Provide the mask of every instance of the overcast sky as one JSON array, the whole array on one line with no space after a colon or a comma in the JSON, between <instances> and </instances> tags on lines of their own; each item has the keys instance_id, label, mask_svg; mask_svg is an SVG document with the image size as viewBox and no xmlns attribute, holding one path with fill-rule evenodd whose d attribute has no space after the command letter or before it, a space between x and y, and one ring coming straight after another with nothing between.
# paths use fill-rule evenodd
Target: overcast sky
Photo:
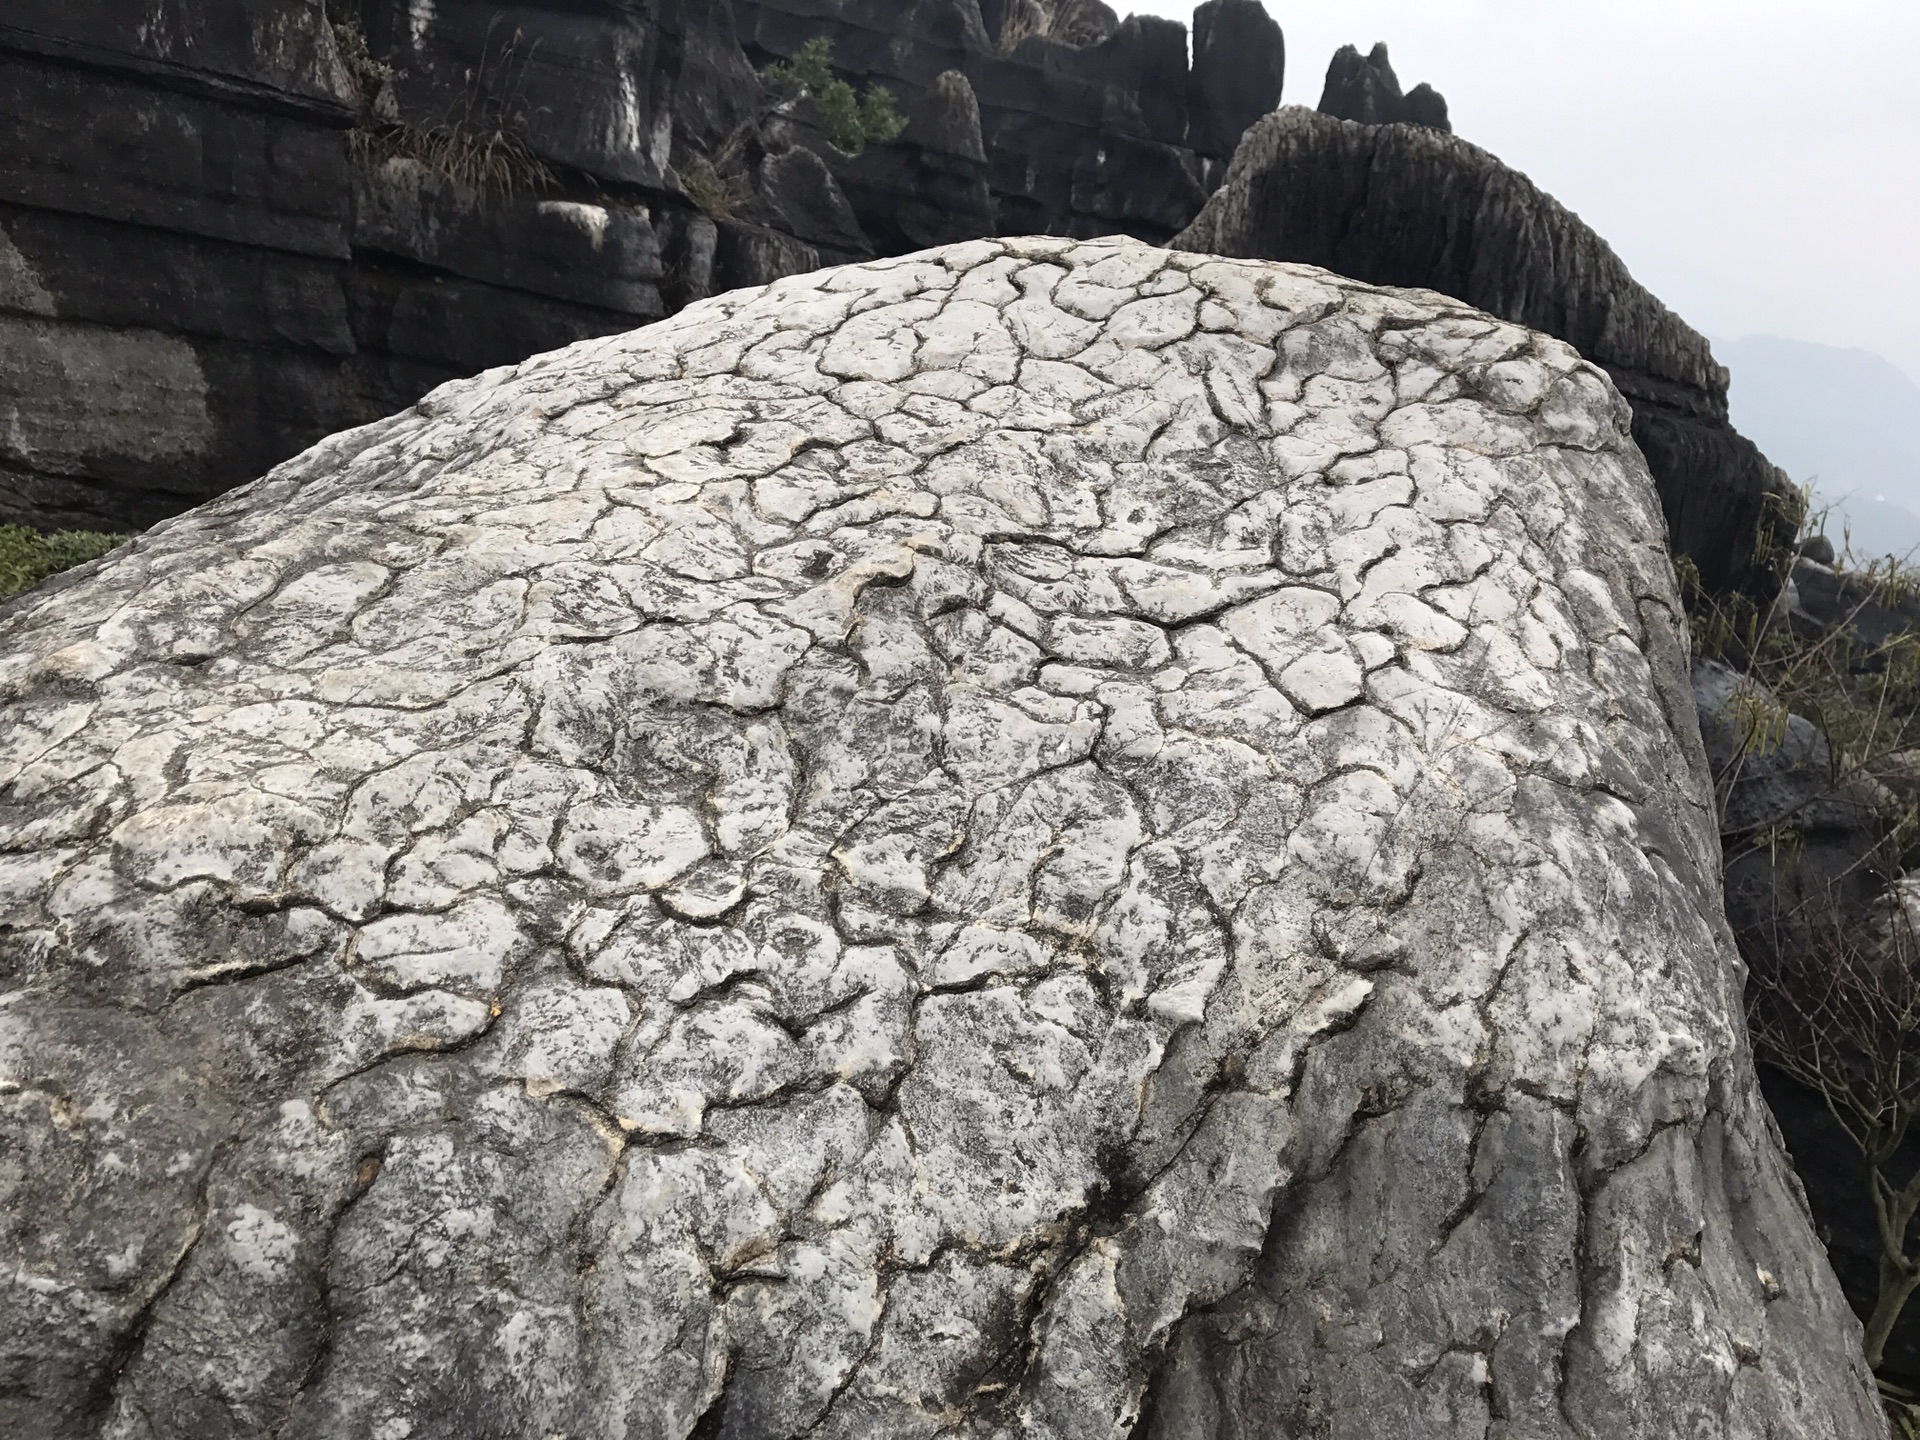
<instances>
[{"instance_id":1,"label":"overcast sky","mask_svg":"<svg viewBox=\"0 0 1920 1440\"><path fill-rule=\"evenodd\" d=\"M1386 41L1405 87L1426 79L1447 96L1456 132L1516 166L1595 226L1642 281L1697 328L1717 338L1763 333L1873 350L1920 376L1920 0L1346 0L1265 0L1288 40L1287 103L1316 104L1330 55L1341 44ZM1192 4L1179 0L1122 1L1114 7L1190 19Z\"/></svg>"}]
</instances>

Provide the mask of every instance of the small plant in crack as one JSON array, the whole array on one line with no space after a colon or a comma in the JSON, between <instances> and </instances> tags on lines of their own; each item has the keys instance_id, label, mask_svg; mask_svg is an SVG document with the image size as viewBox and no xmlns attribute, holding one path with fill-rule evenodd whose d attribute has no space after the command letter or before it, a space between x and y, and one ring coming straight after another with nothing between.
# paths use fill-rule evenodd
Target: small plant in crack
<instances>
[{"instance_id":1,"label":"small plant in crack","mask_svg":"<svg viewBox=\"0 0 1920 1440\"><path fill-rule=\"evenodd\" d=\"M820 113L832 145L850 154L859 154L870 143L883 143L897 138L907 126L889 89L872 83L861 95L832 71L832 43L823 36L809 40L788 61L772 64L761 72L762 78L775 92L791 98L804 93L811 96Z\"/></svg>"},{"instance_id":2,"label":"small plant in crack","mask_svg":"<svg viewBox=\"0 0 1920 1440\"><path fill-rule=\"evenodd\" d=\"M733 219L752 199L752 183L745 170L744 159L749 132L746 126L737 127L712 154L695 156L680 172L681 187L698 208L713 220Z\"/></svg>"},{"instance_id":3,"label":"small plant in crack","mask_svg":"<svg viewBox=\"0 0 1920 1440\"><path fill-rule=\"evenodd\" d=\"M1106 39L1115 27L1115 15L1099 0L1016 0L1009 7L996 40L1002 53L1013 53L1028 39L1041 38L1079 49Z\"/></svg>"},{"instance_id":4,"label":"small plant in crack","mask_svg":"<svg viewBox=\"0 0 1920 1440\"><path fill-rule=\"evenodd\" d=\"M331 27L341 59L360 96L363 105L371 106L381 89L395 78L395 70L377 58L371 50L359 13L356 9L343 12L342 18L333 21Z\"/></svg>"},{"instance_id":5,"label":"small plant in crack","mask_svg":"<svg viewBox=\"0 0 1920 1440\"><path fill-rule=\"evenodd\" d=\"M1678 565L1696 656L1728 664L1739 684L1726 710L1734 752L1714 778L1726 866L1764 862L1769 912L1739 937L1751 965L1746 1005L1757 1058L1810 1090L1856 1154L1877 1241L1877 1274L1866 1317L1866 1357L1876 1373L1883 1369L1889 1340L1920 1284L1920 1243L1912 1224L1920 1211L1920 1172L1900 1158L1920 1108L1920 882L1910 869L1920 832L1914 761L1920 749L1920 628L1907 622L1920 573L1901 562L1879 561L1836 579L1842 609L1825 624L1775 601L1706 594L1689 567ZM1731 805L1745 776L1794 744L1787 763L1824 769L1800 806L1744 831L1730 830ZM1807 872L1804 854L1818 816L1808 808L1831 797L1851 798L1872 838L1831 871ZM1754 554L1770 567L1787 573L1825 528L1803 495L1795 518L1804 529L1797 551L1768 554L1768 523L1761 524ZM1891 1410L1920 1424L1920 1413L1907 1408L1881 1376ZM1792 737L1810 723L1820 743L1816 748ZM1863 887L1879 897L1864 905L1853 892Z\"/></svg>"}]
</instances>

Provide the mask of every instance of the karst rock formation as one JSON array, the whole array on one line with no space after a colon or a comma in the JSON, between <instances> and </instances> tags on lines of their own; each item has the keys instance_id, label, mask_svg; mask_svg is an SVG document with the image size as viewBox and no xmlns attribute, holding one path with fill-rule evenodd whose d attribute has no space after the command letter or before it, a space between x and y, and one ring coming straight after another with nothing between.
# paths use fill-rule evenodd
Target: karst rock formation
<instances>
[{"instance_id":1,"label":"karst rock formation","mask_svg":"<svg viewBox=\"0 0 1920 1440\"><path fill-rule=\"evenodd\" d=\"M1384 291L1302 267L1165 252L1131 241L989 240L783 280L440 389L412 410L322 445L0 611L0 1433L41 1437L1193 1437L1386 1435L1865 1440L1883 1434L1858 1340L1755 1087L1661 514L1617 391L1570 347L1428 293Z\"/></svg>"},{"instance_id":2,"label":"karst rock formation","mask_svg":"<svg viewBox=\"0 0 1920 1440\"><path fill-rule=\"evenodd\" d=\"M1244 137L1225 181L1173 246L1203 252L1310 263L1377 284L1431 288L1566 341L1607 371L1633 408L1633 432L1655 477L1675 554L1686 556L1712 590L1750 583L1770 595L1780 578L1754 562L1756 534L1767 533L1761 552L1783 550L1792 543L1800 508L1791 482L1728 423L1728 372L1715 361L1708 341L1635 280L1609 244L1580 218L1490 152L1423 124L1362 124L1290 105L1262 119Z\"/></svg>"},{"instance_id":3,"label":"karst rock formation","mask_svg":"<svg viewBox=\"0 0 1920 1440\"><path fill-rule=\"evenodd\" d=\"M1446 101L1430 84L1422 83L1404 94L1384 43L1379 43L1363 58L1355 46L1342 46L1330 64L1318 110L1322 114L1367 125L1416 124L1446 132L1451 130Z\"/></svg>"}]
</instances>

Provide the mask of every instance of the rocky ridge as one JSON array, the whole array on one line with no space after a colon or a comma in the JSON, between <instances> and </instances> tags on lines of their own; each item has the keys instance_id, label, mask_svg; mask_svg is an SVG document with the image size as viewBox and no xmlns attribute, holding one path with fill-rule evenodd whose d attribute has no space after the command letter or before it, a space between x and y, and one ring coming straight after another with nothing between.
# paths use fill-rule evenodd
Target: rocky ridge
<instances>
[{"instance_id":1,"label":"rocky ridge","mask_svg":"<svg viewBox=\"0 0 1920 1440\"><path fill-rule=\"evenodd\" d=\"M0 522L134 529L258 473L325 434L399 409L442 380L661 317L704 295L833 264L1001 233L1127 234L1160 243L1187 226L1221 184L1243 132L1280 100L1285 42L1259 0L1208 0L1195 11L1191 64L1183 26L1067 0L736 0L720 5L661 0L605 12L557 1L507 10L462 0L427 8L383 0L293 0L187 7L109 0L92 8L25 0L0 21L0 109L21 141L0 164ZM1401 122L1445 129L1445 102L1426 85L1404 95L1381 46L1336 56L1320 104L1365 129L1290 122L1251 148L1237 185L1269 192L1256 228L1190 243L1327 266L1379 282L1430 286L1572 342L1607 367L1634 405L1675 543L1714 587L1767 583L1749 564L1756 532L1790 530L1788 487L1726 421L1726 381L1703 342L1636 285L1596 235L1492 156ZM850 153L813 99L767 88L756 73L823 41L846 80L895 95L907 129ZM1366 196L1392 194L1392 225Z\"/></svg>"},{"instance_id":2,"label":"rocky ridge","mask_svg":"<svg viewBox=\"0 0 1920 1440\"><path fill-rule=\"evenodd\" d=\"M0 1245L0 1423L32 1435L1196 1436L1262 1432L1780 1437L1881 1436L1859 1345L1753 1083L1665 532L1619 393L1568 346L1427 293L1388 292L1305 268L1164 252L1128 241L991 241L789 279L441 389L417 408L326 444L0 611L1 1125L18 1155Z\"/></svg>"},{"instance_id":3,"label":"rocky ridge","mask_svg":"<svg viewBox=\"0 0 1920 1440\"><path fill-rule=\"evenodd\" d=\"M1192 251L1313 263L1378 284L1428 287L1565 340L1607 371L1633 407L1634 433L1659 487L1673 550L1691 560L1710 590L1751 583L1771 593L1780 578L1755 568L1755 535L1766 534L1762 552L1787 553L1800 519L1793 485L1728 422L1728 372L1715 361L1707 341L1634 280L1610 246L1577 216L1491 154L1440 130L1417 124L1365 125L1289 106L1261 120L1245 137L1225 182L1174 246Z\"/></svg>"}]
</instances>

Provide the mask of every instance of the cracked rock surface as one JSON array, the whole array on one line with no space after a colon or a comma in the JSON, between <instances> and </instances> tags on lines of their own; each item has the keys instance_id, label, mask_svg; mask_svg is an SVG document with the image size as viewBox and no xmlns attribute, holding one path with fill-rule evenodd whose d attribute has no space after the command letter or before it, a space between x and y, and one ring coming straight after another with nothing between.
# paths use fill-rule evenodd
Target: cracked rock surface
<instances>
[{"instance_id":1,"label":"cracked rock surface","mask_svg":"<svg viewBox=\"0 0 1920 1440\"><path fill-rule=\"evenodd\" d=\"M1386 292L1301 267L1164 252L1127 241L1002 240L793 278L441 389L410 413L339 436L0 615L0 1432L32 1436L529 1437L1878 1437L1858 1341L1755 1088L1660 510L1616 391L1567 346L1424 292Z\"/></svg>"}]
</instances>

